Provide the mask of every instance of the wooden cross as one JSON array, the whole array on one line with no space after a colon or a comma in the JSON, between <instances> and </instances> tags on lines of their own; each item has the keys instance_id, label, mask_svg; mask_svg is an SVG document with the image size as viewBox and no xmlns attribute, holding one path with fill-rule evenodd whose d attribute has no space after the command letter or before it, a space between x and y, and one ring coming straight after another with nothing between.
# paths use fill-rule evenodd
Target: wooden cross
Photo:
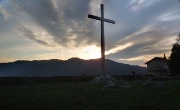
<instances>
[{"instance_id":1,"label":"wooden cross","mask_svg":"<svg viewBox=\"0 0 180 110\"><path fill-rule=\"evenodd\" d=\"M110 23L115 24L115 21L107 19L104 18L104 7L102 3L101 5L101 17L96 16L88 14L88 18L97 19L95 20L100 20L101 22L101 71L102 75L106 76L105 69L105 47L104 32L104 22L106 22Z\"/></svg>"}]
</instances>

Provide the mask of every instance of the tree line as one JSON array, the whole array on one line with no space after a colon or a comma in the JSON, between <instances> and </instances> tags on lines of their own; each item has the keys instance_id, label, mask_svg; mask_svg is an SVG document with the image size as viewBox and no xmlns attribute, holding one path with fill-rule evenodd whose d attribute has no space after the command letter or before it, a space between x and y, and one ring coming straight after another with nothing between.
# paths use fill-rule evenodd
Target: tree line
<instances>
[{"instance_id":1,"label":"tree line","mask_svg":"<svg viewBox=\"0 0 180 110\"><path fill-rule=\"evenodd\" d=\"M171 50L171 54L169 58L168 64L170 71L171 69L172 74L178 75L179 73L180 75L180 33L178 37L177 35L176 41L177 42L173 44L173 46Z\"/></svg>"}]
</instances>

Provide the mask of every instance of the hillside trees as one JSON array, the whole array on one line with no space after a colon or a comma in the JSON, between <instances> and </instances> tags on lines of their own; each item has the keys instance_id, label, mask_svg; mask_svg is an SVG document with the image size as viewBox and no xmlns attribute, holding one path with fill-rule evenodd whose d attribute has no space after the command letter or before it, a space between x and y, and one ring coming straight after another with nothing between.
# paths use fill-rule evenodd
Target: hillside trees
<instances>
[{"instance_id":1,"label":"hillside trees","mask_svg":"<svg viewBox=\"0 0 180 110\"><path fill-rule=\"evenodd\" d=\"M172 48L171 51L172 52L169 58L169 60L168 65L170 69L172 72L172 73L176 74L176 75L180 73L180 33L176 40L176 41L175 45L174 43Z\"/></svg>"}]
</instances>

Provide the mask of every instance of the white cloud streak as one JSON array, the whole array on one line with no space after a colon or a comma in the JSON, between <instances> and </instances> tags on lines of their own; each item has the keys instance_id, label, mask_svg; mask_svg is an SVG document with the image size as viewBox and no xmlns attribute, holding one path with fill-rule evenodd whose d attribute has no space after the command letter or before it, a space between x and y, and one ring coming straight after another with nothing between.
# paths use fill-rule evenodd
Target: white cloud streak
<instances>
[{"instance_id":1,"label":"white cloud streak","mask_svg":"<svg viewBox=\"0 0 180 110\"><path fill-rule=\"evenodd\" d=\"M106 55L108 55L116 53L129 47L133 45L133 43L128 43L124 45L120 45L105 52Z\"/></svg>"}]
</instances>

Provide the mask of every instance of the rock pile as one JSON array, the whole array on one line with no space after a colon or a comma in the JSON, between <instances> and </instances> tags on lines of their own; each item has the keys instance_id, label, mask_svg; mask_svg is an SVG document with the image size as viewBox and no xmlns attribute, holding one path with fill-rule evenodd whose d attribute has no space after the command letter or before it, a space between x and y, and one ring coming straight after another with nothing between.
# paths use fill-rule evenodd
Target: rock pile
<instances>
[{"instance_id":1,"label":"rock pile","mask_svg":"<svg viewBox=\"0 0 180 110\"><path fill-rule=\"evenodd\" d=\"M90 82L93 83L98 83L106 85L104 86L107 87L116 87L117 85L117 80L111 76L109 75L105 75L107 76L100 75L102 76L99 76L95 78Z\"/></svg>"}]
</instances>

